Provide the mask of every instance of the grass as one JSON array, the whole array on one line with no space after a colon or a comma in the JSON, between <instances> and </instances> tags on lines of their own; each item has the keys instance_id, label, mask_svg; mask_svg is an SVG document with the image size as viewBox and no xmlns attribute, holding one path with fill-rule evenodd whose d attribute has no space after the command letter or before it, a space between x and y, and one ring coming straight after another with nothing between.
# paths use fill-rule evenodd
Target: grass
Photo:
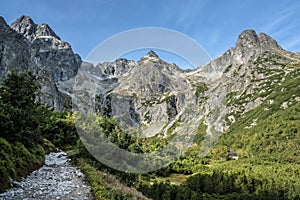
<instances>
[{"instance_id":1,"label":"grass","mask_svg":"<svg viewBox=\"0 0 300 200\"><path fill-rule=\"evenodd\" d=\"M154 181L161 182L170 182L170 184L179 185L184 184L186 181L191 175L177 174L171 174L167 177L155 177L155 178L150 180L151 183L156 182Z\"/></svg>"},{"instance_id":2,"label":"grass","mask_svg":"<svg viewBox=\"0 0 300 200\"><path fill-rule=\"evenodd\" d=\"M31 172L44 164L45 153L43 147L39 145L37 145L29 149L19 142L13 143L14 144L7 142L4 138L0 138L0 192L3 192L10 187L11 180L19 180L23 177L27 176Z\"/></svg>"},{"instance_id":3,"label":"grass","mask_svg":"<svg viewBox=\"0 0 300 200\"><path fill-rule=\"evenodd\" d=\"M119 180L118 176L110 174L107 172L102 171L98 168L101 164L91 159L89 155L83 156L87 154L82 154L83 151L88 154L85 149L80 149L84 147L78 144L75 148L67 150L68 156L72 158L72 164L80 168L80 169L85 175L88 181L91 188L91 191L93 195L95 200L104 200L115 199L122 200L141 199L139 200L147 199L145 196L134 188L126 185ZM106 169L101 169L104 170Z\"/></svg>"}]
</instances>

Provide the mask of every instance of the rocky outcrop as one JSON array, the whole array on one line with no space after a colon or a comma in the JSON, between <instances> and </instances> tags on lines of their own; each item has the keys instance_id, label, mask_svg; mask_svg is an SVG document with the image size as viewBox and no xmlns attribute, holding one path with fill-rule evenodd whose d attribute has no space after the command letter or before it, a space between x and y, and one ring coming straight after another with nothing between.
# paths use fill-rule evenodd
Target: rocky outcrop
<instances>
[{"instance_id":1,"label":"rocky outcrop","mask_svg":"<svg viewBox=\"0 0 300 200\"><path fill-rule=\"evenodd\" d=\"M221 77L225 69L229 66L235 66L244 65L250 62L252 62L265 52L274 52L283 51L282 47L278 45L278 44L274 39L267 35L263 33L256 34L255 30L244 30L238 37L235 47L232 47L219 57L193 72L194 74L198 72L204 77L202 78L208 79L215 80Z\"/></svg>"},{"instance_id":2,"label":"rocky outcrop","mask_svg":"<svg viewBox=\"0 0 300 200\"><path fill-rule=\"evenodd\" d=\"M192 87L184 77L181 70L176 65L167 63L162 60L151 50L148 54L143 57L137 62L124 59L119 59L114 62L108 62L99 64L94 67L90 64L86 63L82 66L76 81L81 83L81 85L75 85L74 89L78 99L79 104L84 105L93 105L92 96L88 96L84 90L89 90L93 89L96 94L95 106L97 111L108 117L113 117L126 128L133 127L152 127L151 136L163 132L163 128L168 124L175 123L178 117L178 113L183 113L188 99L191 101L197 101L193 94ZM90 109L84 106L85 111ZM95 85L87 87L84 85ZM67 94L73 91L66 91ZM67 90L67 87L62 90Z\"/></svg>"},{"instance_id":3,"label":"rocky outcrop","mask_svg":"<svg viewBox=\"0 0 300 200\"><path fill-rule=\"evenodd\" d=\"M247 30L242 32L239 36L235 46L216 59L204 66L193 71L187 73L188 78L195 86L201 82L209 88L197 98L203 103L202 112L208 111L206 118L206 123L215 126L214 131L207 132L222 132L228 128L231 124L244 114L263 103L272 89L273 85L282 81L278 74L286 76L297 69L291 67L288 71L289 62L300 63L300 59L296 58L296 54L284 51L273 38L263 33L258 34L253 30Z\"/></svg>"},{"instance_id":4,"label":"rocky outcrop","mask_svg":"<svg viewBox=\"0 0 300 200\"><path fill-rule=\"evenodd\" d=\"M62 42L61 40L49 26L48 24L41 24L39 25L34 23L34 21L28 16L21 16L14 22L10 25L11 28L17 32L21 34L31 42L39 38L54 38L58 41Z\"/></svg>"},{"instance_id":5,"label":"rocky outcrop","mask_svg":"<svg viewBox=\"0 0 300 200\"><path fill-rule=\"evenodd\" d=\"M66 103L62 95L58 89L58 81L67 81L76 75L81 64L81 59L78 55L73 53L71 47L68 43L61 40L47 24L36 25L30 17L26 16L22 16L10 25L9 27L1 16L0 25L1 26L0 33L0 80L2 80L7 73L13 69L16 69L20 71L30 71L35 75L36 75L42 86L42 94L40 97L41 101L59 109L63 109Z\"/></svg>"},{"instance_id":6,"label":"rocky outcrop","mask_svg":"<svg viewBox=\"0 0 300 200\"><path fill-rule=\"evenodd\" d=\"M28 41L26 39L10 28L2 17L0 17L0 81L7 73L7 72L11 70L12 68L17 67L21 70L27 70L29 69L30 59L30 49Z\"/></svg>"}]
</instances>

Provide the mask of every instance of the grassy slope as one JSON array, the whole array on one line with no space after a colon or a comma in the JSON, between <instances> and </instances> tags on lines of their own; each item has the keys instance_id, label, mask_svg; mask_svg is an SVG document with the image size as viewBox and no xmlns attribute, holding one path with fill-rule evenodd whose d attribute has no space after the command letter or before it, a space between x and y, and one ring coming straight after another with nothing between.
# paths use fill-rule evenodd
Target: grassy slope
<instances>
[{"instance_id":1,"label":"grassy slope","mask_svg":"<svg viewBox=\"0 0 300 200\"><path fill-rule=\"evenodd\" d=\"M237 122L231 125L230 129L219 138L218 144L227 146L231 151L236 151L244 158L254 157L263 160L281 162L300 163L300 143L300 103L298 98L300 98L300 71L298 70L287 76L284 82L273 87L271 92L265 101L261 105L250 111L238 119ZM283 104L287 103L287 108L283 108ZM256 120L256 125L250 125Z\"/></svg>"},{"instance_id":2,"label":"grassy slope","mask_svg":"<svg viewBox=\"0 0 300 200\"><path fill-rule=\"evenodd\" d=\"M270 69L264 67L257 69L268 75L264 85L266 92L259 93L254 99L260 96L267 98L261 105L250 111L244 114L240 113L237 121L230 126L229 130L224 133L218 140L216 145L209 156L209 164L207 164L207 159L199 161L192 153L173 164L171 171L176 173L191 170L194 175L181 175L171 174L167 177L156 177L155 180L162 182L169 182L172 184L178 184L177 178L179 178L181 184L185 184L185 179L192 176L203 175L200 182L204 182L204 178L212 176L212 174L217 173L223 174L223 181L227 177L234 177L234 185L240 185L246 188L235 188L236 190L250 194L245 198L267 198L273 195L273 198L286 198L290 199L299 198L300 190L300 115L300 74L299 65L287 67L291 69L288 74L284 74L285 66L278 70ZM239 160L233 160L225 162L219 160L227 154L225 150L236 151L239 155ZM223 190L211 189L210 194L218 194L211 199L219 197L222 198L232 197L229 190L227 195L219 192ZM207 185L213 183L215 188L224 188L222 181L218 182L208 181ZM243 97L234 103L239 103ZM254 188L249 190L249 185ZM238 194L235 198L241 198ZM278 76L277 72L280 72L280 76Z\"/></svg>"},{"instance_id":3,"label":"grassy slope","mask_svg":"<svg viewBox=\"0 0 300 200\"><path fill-rule=\"evenodd\" d=\"M12 144L8 142L4 139L0 137L0 192L3 192L10 187L10 182L13 180L19 180L23 177L27 176L31 172L39 167L44 164L45 153L43 147L39 145L37 145L31 148L27 148L22 144L18 142Z\"/></svg>"}]
</instances>

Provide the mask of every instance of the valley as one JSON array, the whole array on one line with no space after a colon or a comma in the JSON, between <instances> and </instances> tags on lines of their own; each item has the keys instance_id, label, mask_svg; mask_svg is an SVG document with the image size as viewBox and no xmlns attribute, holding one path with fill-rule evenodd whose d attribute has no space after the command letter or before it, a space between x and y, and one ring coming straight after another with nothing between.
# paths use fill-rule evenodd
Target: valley
<instances>
[{"instance_id":1,"label":"valley","mask_svg":"<svg viewBox=\"0 0 300 200\"><path fill-rule=\"evenodd\" d=\"M235 45L218 57L203 66L190 70L184 70L175 64L165 62L152 50L138 61L123 59L94 64L81 60L80 56L74 53L70 44L61 40L47 24L36 25L30 17L22 16L9 25L0 17L0 131L0 162L1 193L9 188L12 181L19 180L44 164L45 155L59 148L67 152L72 165L78 167L85 175L94 199L299 199L300 189L300 135L300 53L285 51L274 39L263 33L258 34L253 30L242 31L238 37ZM239 159L234 159L233 154Z\"/></svg>"}]
</instances>

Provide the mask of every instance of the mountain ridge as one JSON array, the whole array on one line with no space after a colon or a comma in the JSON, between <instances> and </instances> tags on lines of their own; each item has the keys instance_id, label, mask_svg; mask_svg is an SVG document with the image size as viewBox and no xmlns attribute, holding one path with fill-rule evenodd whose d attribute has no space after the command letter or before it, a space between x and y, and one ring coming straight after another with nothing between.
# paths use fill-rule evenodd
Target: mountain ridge
<instances>
[{"instance_id":1,"label":"mountain ridge","mask_svg":"<svg viewBox=\"0 0 300 200\"><path fill-rule=\"evenodd\" d=\"M297 69L289 68L289 70L281 69L279 64L299 63L299 54L285 51L274 39L263 33L258 34L253 30L245 30L239 35L235 45L220 56L205 65L192 70L181 70L177 65L168 63L160 59L156 53L151 50L137 62L122 58L112 62L100 63L94 66L90 63L82 62L79 56L73 52L69 44L61 40L47 24L36 25L31 18L26 16L21 16L9 27L3 18L0 19L3 30L1 31L3 43L7 43L5 47L18 56L11 65L13 58L9 60L7 54L1 57L1 69L2 78L15 64L21 70L30 70L36 75L41 75L42 90L44 94L41 99L49 105L60 109L71 108L71 97L74 98L74 82L80 75L83 70L92 75L98 88L96 92L97 100L95 104L96 110L108 117L113 117L133 126L145 126L145 131L151 135L161 134L167 137L166 133L177 135L187 123L194 128L200 123L200 117L208 126L207 135L218 135L227 130L232 122L237 120L237 114L243 114L263 103L266 98L259 94L264 81L267 76L257 70L280 70L286 75ZM233 104L234 99L242 98L244 94L248 97L242 105ZM24 50L21 52L13 48L11 36L15 44L19 43ZM194 110L193 114L189 113L187 108ZM81 100L93 101L80 96ZM190 131L189 137L196 131ZM196 120L190 120L193 116ZM174 133L170 133L171 128Z\"/></svg>"},{"instance_id":2,"label":"mountain ridge","mask_svg":"<svg viewBox=\"0 0 300 200\"><path fill-rule=\"evenodd\" d=\"M132 116L136 116L137 109L140 121L137 124L141 123L147 126L153 118L155 122L165 121L167 123L175 124L168 120L167 114L158 116L153 114L168 108L170 113L179 113L177 110L181 107L178 102L184 104L181 97L176 97L172 92L168 94L162 89L154 88L149 78L152 74L154 82L162 88L170 88L171 75L165 72L171 69L172 72L178 71L177 77L182 76L188 83L190 89L184 91L190 94L198 94L193 100L198 99L200 103L205 104L194 109L199 111L198 115L206 118L205 123L210 124L211 130L206 131L209 133L216 132L221 133L229 128L230 121L236 120L233 116L229 115L234 110L241 110L245 113L259 105L264 101L264 98L256 98L248 102L240 108L233 106L228 106L227 103L223 103L226 99L231 90L236 90L239 88L243 91L249 90L249 94L253 90L257 87L251 84L251 79L255 79L249 75L256 70L254 62L266 53L283 55L289 59L295 54L287 52L280 47L275 40L263 33L258 34L253 30L247 30L242 32L239 36L235 46L216 59L205 65L194 70L188 71L179 71L172 69L172 65L159 60L158 56L151 56L151 51L140 60L142 61L135 63L133 60L131 66L126 72L125 78L121 75L114 81L119 84L116 88L110 88L107 94L108 99L100 101L105 102L105 107L112 104L111 100L108 95L114 94L122 95L126 90L126 99L124 96L124 101L128 101L126 108L117 106L119 102L113 106L115 110L122 110L123 114L133 111ZM167 103L164 105L160 100L167 98L173 99L173 108ZM114 62L105 63L105 67L115 65ZM247 78L239 76L245 74L248 68L251 72L247 72ZM148 90L143 89L143 85L147 85ZM107 116L118 117L112 113ZM158 75L157 77L155 69L159 69ZM223 82L227 82L228 86L224 86ZM139 68L144 64L148 67ZM148 80L144 82L140 82L137 80ZM218 110L222 110L222 114L218 113ZM96 67L103 68L101 64ZM173 116L169 119L174 119L177 117ZM141 94L145 97L142 101ZM130 119L125 120L128 124ZM134 117L133 122L138 118ZM160 130L165 133L167 130ZM101 112L101 104L99 109ZM167 113L166 109L163 113ZM128 95L131 96L128 100ZM106 113L107 110L101 113ZM239 80L242 82L235 82Z\"/></svg>"},{"instance_id":3,"label":"mountain ridge","mask_svg":"<svg viewBox=\"0 0 300 200\"><path fill-rule=\"evenodd\" d=\"M59 40L61 40L49 26L49 25L44 23L42 24L35 24L35 23L29 16L25 16L23 15L14 21L10 26L12 29L26 37L27 39L31 41L41 36L50 36L55 38Z\"/></svg>"},{"instance_id":4,"label":"mountain ridge","mask_svg":"<svg viewBox=\"0 0 300 200\"><path fill-rule=\"evenodd\" d=\"M150 51L138 61L121 58L114 61L95 64L82 61L65 42L54 35L46 25L38 34L37 25L28 17L13 23L15 29L10 28L2 17L0 17L0 81L12 70L16 68L20 71L31 71L41 85L41 93L38 100L60 110L65 109L74 113L66 116L67 129L59 132L76 144L72 160L82 157L88 160L91 156L72 134L81 134L80 126L72 120L81 116L78 110L84 114L94 112L98 113L94 119L94 113L88 116L87 123L83 122L83 130L92 131L93 137L80 142L92 141L91 145L84 144L86 148L103 145L95 140L102 138L102 130L110 141L129 153L161 153L160 150L169 146L167 158L176 154L179 158L168 166L148 174L138 175L138 180L132 178L126 169L126 176L133 186L150 198L159 199L163 198L194 199L208 198L231 199L292 199L299 198L300 128L300 53L287 52L271 37L263 33L258 34L253 30L244 30L237 38L236 44L211 62L192 70L182 70L176 65L162 61L154 51ZM140 166L138 162L120 159L120 151L114 152L110 147L105 155L110 165L113 157L121 162L121 166ZM56 138L56 132L62 121L55 118L50 120L55 126L46 129L47 134L50 129L50 138ZM90 184L94 188L105 185L94 172L89 175L97 184ZM98 169L109 169L92 159L91 163ZM231 160L229 152L235 155L238 160ZM94 134L95 127L101 131ZM154 161L153 166L161 163ZM24 24L29 24L28 30Z\"/></svg>"}]
</instances>

